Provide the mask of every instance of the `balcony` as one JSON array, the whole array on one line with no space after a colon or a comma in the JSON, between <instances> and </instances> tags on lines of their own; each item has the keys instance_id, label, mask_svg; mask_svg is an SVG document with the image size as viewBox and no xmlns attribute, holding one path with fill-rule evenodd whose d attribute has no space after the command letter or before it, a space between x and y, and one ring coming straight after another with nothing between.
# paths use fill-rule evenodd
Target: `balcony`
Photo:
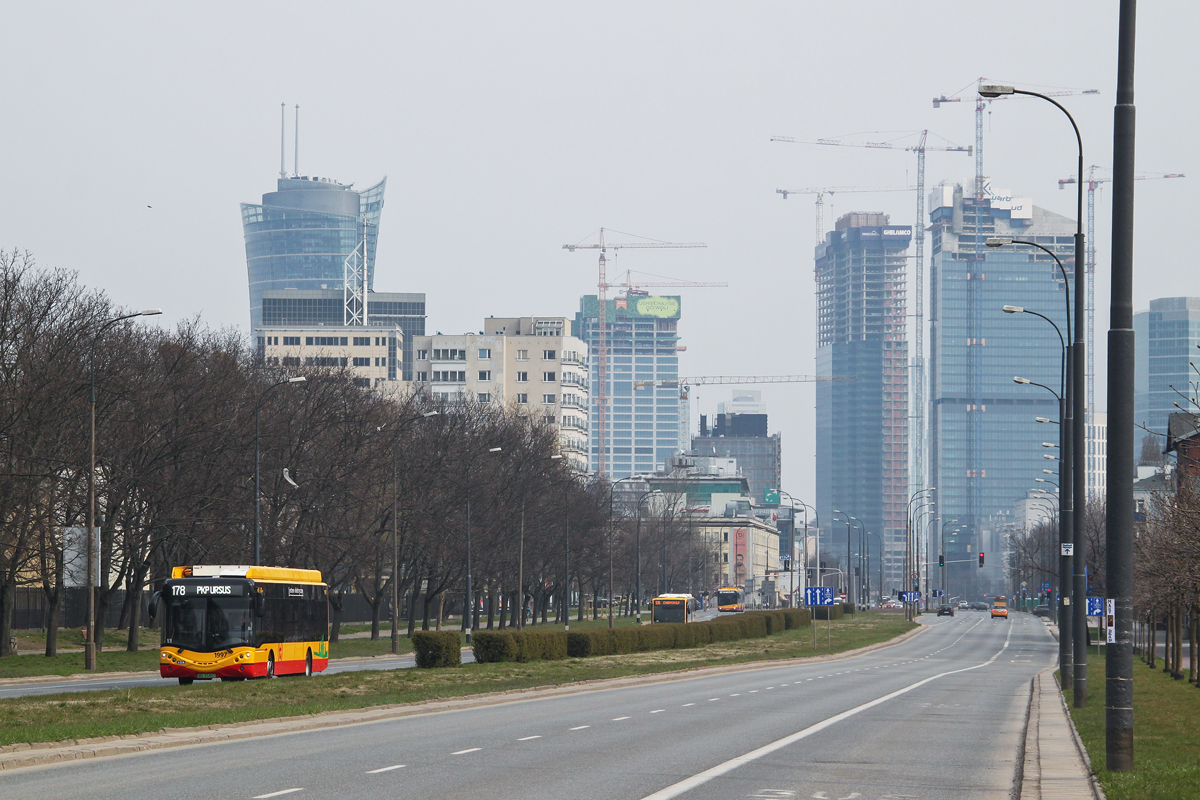
<instances>
[{"instance_id":1,"label":"balcony","mask_svg":"<svg viewBox=\"0 0 1200 800\"><path fill-rule=\"evenodd\" d=\"M566 386L575 386L585 390L588 390L588 382L587 378L579 374L563 371L561 377L561 385Z\"/></svg>"}]
</instances>

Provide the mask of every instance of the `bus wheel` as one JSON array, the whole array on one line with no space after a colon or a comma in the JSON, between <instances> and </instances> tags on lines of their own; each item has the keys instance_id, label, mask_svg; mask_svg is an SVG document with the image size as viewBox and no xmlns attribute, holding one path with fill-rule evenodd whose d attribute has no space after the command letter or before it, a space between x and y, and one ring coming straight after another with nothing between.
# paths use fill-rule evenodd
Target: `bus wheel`
<instances>
[{"instance_id":1,"label":"bus wheel","mask_svg":"<svg viewBox=\"0 0 1200 800\"><path fill-rule=\"evenodd\" d=\"M191 677L179 677L178 680L179 685L184 686L192 685L195 679Z\"/></svg>"},{"instance_id":2,"label":"bus wheel","mask_svg":"<svg viewBox=\"0 0 1200 800\"><path fill-rule=\"evenodd\" d=\"M269 655L267 665L267 678L272 679L276 677L275 672L275 658L272 651Z\"/></svg>"},{"instance_id":3,"label":"bus wheel","mask_svg":"<svg viewBox=\"0 0 1200 800\"><path fill-rule=\"evenodd\" d=\"M312 655L311 650L309 650L306 657L306 662L305 677L312 677L313 673L313 666Z\"/></svg>"}]
</instances>

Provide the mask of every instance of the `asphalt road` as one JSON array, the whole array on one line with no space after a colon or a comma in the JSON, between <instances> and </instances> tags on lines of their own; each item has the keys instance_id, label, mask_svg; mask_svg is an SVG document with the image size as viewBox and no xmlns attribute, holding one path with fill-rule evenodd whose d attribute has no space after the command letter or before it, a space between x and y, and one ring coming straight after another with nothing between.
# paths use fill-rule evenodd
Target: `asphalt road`
<instances>
[{"instance_id":1,"label":"asphalt road","mask_svg":"<svg viewBox=\"0 0 1200 800\"><path fill-rule=\"evenodd\" d=\"M153 686L178 685L175 679L164 679L156 673L131 673L126 676L87 678L76 678L39 682L16 682L0 685L0 698L53 694L64 692L80 692ZM348 658L331 660L326 670L315 674L315 678L349 671L402 669L413 668L415 664L413 655L383 656L369 658ZM473 662L473 654L467 650L462 653L463 663ZM196 681L195 686L212 685L220 681Z\"/></svg>"},{"instance_id":2,"label":"asphalt road","mask_svg":"<svg viewBox=\"0 0 1200 800\"><path fill-rule=\"evenodd\" d=\"M0 776L0 795L7 799L124 798L166 794L179 798L431 798L627 800L782 798L921 800L1010 797L1031 676L1053 663L1057 647L1040 620L1021 613L1004 622L976 612L922 620L929 630L898 645L846 659L802 663L424 715L374 723L21 770Z\"/></svg>"}]
</instances>

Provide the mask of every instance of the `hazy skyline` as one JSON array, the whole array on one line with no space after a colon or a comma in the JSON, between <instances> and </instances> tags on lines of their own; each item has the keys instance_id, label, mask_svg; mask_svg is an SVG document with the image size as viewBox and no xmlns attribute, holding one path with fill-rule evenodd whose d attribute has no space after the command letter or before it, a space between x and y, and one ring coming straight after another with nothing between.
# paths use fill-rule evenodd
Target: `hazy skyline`
<instances>
[{"instance_id":1,"label":"hazy skyline","mask_svg":"<svg viewBox=\"0 0 1200 800\"><path fill-rule=\"evenodd\" d=\"M426 292L429 332L477 331L486 315L574 315L581 295L595 293L596 255L560 249L604 227L657 239L708 242L707 250L622 252L610 267L698 281L729 281L729 289L682 289L682 375L814 374L813 197L778 198L776 188L915 184L914 154L769 142L772 135L880 140L924 128L961 146L974 144L974 80L981 76L1026 87L1099 89L1100 95L1062 98L1083 129L1087 164L1110 165L1117 3L1016 2L1000 5L862 3L806 3L409 4L217 3L194 9L145 3L96 6L18 5L8 9L6 47L0 57L7 123L0 132L0 247L30 249L42 265L69 269L125 307L163 307L162 325L195 316L249 333L245 254L238 206L273 190L279 163L279 103L288 104L289 171L292 105L300 104L299 171L365 187L388 175L375 285L381 291ZM1137 184L1136 308L1157 297L1200 294L1200 282L1175 237L1195 222L1184 214L1196 170L1194 109L1184 104L1198 73L1192 40L1200 10L1189 4L1143 5L1139 16L1137 168L1194 177ZM1073 218L1075 194L1056 183L1075 172L1074 142L1065 118L1040 100L993 102L984 119L984 169L993 184ZM783 445L784 488L809 501L813 486L814 396L811 384L759 386ZM1104 408L1104 342L1108 321L1109 191L1097 195L1097 402ZM884 211L899 225L915 221L912 194L843 195L826 204L826 229L847 210ZM972 181L975 159L962 154L930 153L926 183ZM729 387L701 387L693 392L693 417L730 398ZM958 92L965 102L932 109L931 97Z\"/></svg>"}]
</instances>

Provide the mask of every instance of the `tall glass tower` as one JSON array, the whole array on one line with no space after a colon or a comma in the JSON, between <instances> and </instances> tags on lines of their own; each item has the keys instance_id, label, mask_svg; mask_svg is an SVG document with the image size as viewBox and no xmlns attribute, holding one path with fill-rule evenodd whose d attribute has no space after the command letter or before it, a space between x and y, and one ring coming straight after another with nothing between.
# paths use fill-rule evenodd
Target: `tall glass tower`
<instances>
[{"instance_id":1,"label":"tall glass tower","mask_svg":"<svg viewBox=\"0 0 1200 800\"><path fill-rule=\"evenodd\" d=\"M1030 200L995 191L979 202L964 194L961 186L935 187L929 200L932 243L930 271L930 421L931 485L936 486L936 513L947 533L944 549L950 595L963 595L1002 590L999 551L1004 550L1004 525L1013 521L1015 504L1039 483L1043 468L1057 469L1057 449L1042 447L1042 442L1058 443L1058 425L1036 423L1037 416L1058 421L1059 405L1050 391L1013 382L1017 375L1061 392L1062 347L1053 327L1030 314L1005 314L1003 306L1020 306L1050 317L1066 337L1066 287L1054 259L1043 251L1020 244L988 249L985 238L1003 235L1039 243L1056 253L1073 281L1075 220L1035 207ZM977 565L977 552L994 554L982 571ZM938 555L938 530L933 531L930 554Z\"/></svg>"},{"instance_id":2,"label":"tall glass tower","mask_svg":"<svg viewBox=\"0 0 1200 800\"><path fill-rule=\"evenodd\" d=\"M597 295L584 296L572 327L572 334L588 343L590 357L590 469L598 471L600 447L606 448L606 476L611 480L668 469L672 458L689 448L688 403L678 386L655 387L656 382L678 380L677 325L681 315L679 296L654 296L631 293L627 296L607 299L606 345L608 410L605 441L601 441L597 412L599 371Z\"/></svg>"},{"instance_id":3,"label":"tall glass tower","mask_svg":"<svg viewBox=\"0 0 1200 800\"><path fill-rule=\"evenodd\" d=\"M368 283L367 291L373 290L375 256L386 178L362 192L328 178L298 176L278 178L277 191L264 194L261 204L241 204L246 249L252 331L262 325L262 297L265 290L297 289L302 290L342 290L345 261L365 239Z\"/></svg>"},{"instance_id":4,"label":"tall glass tower","mask_svg":"<svg viewBox=\"0 0 1200 800\"><path fill-rule=\"evenodd\" d=\"M1136 358L1135 385L1135 423L1161 435L1155 437L1159 450L1165 447L1168 415L1177 410L1174 404L1178 403L1185 411L1200 411L1182 396L1194 398L1198 395L1194 385L1200 379L1188 363L1200 360L1200 297L1170 297L1150 300L1149 309L1134 314ZM1135 455L1141 453L1141 444L1148 431L1136 428Z\"/></svg>"}]
</instances>

